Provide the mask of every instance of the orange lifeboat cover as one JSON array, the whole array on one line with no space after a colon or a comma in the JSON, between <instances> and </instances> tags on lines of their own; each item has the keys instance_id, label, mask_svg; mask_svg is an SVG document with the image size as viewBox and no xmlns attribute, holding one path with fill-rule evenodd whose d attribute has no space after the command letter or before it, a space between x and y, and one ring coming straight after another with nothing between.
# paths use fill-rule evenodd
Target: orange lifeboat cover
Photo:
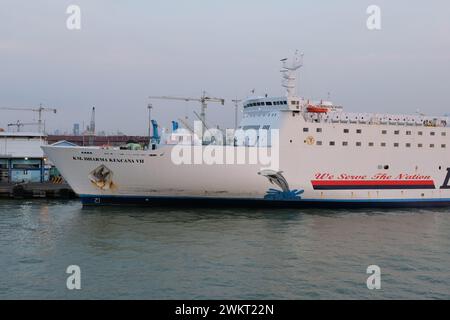
<instances>
[{"instance_id":1,"label":"orange lifeboat cover","mask_svg":"<svg viewBox=\"0 0 450 320\"><path fill-rule=\"evenodd\" d=\"M326 113L328 112L328 108L320 106L310 105L308 105L307 110L307 112L320 113Z\"/></svg>"}]
</instances>

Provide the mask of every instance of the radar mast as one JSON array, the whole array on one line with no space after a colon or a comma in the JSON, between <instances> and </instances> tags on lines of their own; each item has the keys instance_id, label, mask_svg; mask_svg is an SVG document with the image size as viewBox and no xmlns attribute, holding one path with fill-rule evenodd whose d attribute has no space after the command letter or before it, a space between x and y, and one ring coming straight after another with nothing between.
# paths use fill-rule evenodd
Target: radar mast
<instances>
[{"instance_id":1,"label":"radar mast","mask_svg":"<svg viewBox=\"0 0 450 320\"><path fill-rule=\"evenodd\" d=\"M303 66L303 54L296 50L294 56L290 62L289 62L287 58L280 60L282 63L282 68L280 71L282 74L282 87L286 88L286 92L287 96L294 96L297 94L296 89L297 76L296 72L299 68Z\"/></svg>"}]
</instances>

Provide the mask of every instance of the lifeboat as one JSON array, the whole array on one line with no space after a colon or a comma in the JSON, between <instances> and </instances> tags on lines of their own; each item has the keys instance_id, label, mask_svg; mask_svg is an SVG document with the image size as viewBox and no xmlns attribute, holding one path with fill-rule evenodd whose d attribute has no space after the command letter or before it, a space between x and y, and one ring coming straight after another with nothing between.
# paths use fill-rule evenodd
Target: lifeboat
<instances>
[{"instance_id":1,"label":"lifeboat","mask_svg":"<svg viewBox=\"0 0 450 320\"><path fill-rule=\"evenodd\" d=\"M326 113L328 112L328 108L326 107L314 105L308 105L307 110L307 112L316 113Z\"/></svg>"}]
</instances>

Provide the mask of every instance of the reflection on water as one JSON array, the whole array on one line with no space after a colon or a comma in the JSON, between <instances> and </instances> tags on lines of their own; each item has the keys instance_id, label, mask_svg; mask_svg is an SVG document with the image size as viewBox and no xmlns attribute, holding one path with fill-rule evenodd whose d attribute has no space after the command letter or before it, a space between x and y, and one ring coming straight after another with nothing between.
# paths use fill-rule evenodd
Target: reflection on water
<instances>
[{"instance_id":1,"label":"reflection on water","mask_svg":"<svg viewBox=\"0 0 450 320\"><path fill-rule=\"evenodd\" d=\"M201 298L248 299L369 298L373 299L400 298L450 298L450 278L447 273L450 266L450 214L448 209L418 210L363 210L225 209L106 207L82 208L78 201L2 201L0 203L0 267L3 271L0 277L0 298L119 298L180 299ZM65 286L67 265L78 264L82 271L82 291L68 291ZM366 267L373 264L379 265L382 273L382 290L371 291L366 288Z\"/></svg>"}]
</instances>

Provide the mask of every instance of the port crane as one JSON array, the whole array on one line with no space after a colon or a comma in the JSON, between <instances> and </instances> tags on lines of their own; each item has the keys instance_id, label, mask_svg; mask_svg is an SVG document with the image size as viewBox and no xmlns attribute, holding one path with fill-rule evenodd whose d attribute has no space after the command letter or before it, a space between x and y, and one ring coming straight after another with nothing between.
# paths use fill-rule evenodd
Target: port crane
<instances>
[{"instance_id":1,"label":"port crane","mask_svg":"<svg viewBox=\"0 0 450 320\"><path fill-rule=\"evenodd\" d=\"M52 112L55 114L57 113L57 109L44 107L43 107L41 103L38 108L28 107L0 107L0 110L22 111L28 111L37 112L38 114L38 121L37 123L39 132L42 132L42 123L43 125L42 114L44 112Z\"/></svg>"},{"instance_id":2,"label":"port crane","mask_svg":"<svg viewBox=\"0 0 450 320\"><path fill-rule=\"evenodd\" d=\"M200 116L202 124L202 135L204 131L206 126L205 127L206 121L206 115L207 103L212 102L216 103L220 103L222 105L226 104L225 103L225 99L221 98L217 98L208 96L205 91L204 91L201 97L199 98L182 97L166 96L151 96L148 98L153 99L174 100L190 102L191 101L201 102L201 111Z\"/></svg>"},{"instance_id":3,"label":"port crane","mask_svg":"<svg viewBox=\"0 0 450 320\"><path fill-rule=\"evenodd\" d=\"M17 132L20 132L21 131L21 127L25 126L38 125L38 123L24 123L19 121L21 120L17 120L17 122L13 123L11 123L7 124L8 128L13 126L17 127Z\"/></svg>"}]
</instances>

